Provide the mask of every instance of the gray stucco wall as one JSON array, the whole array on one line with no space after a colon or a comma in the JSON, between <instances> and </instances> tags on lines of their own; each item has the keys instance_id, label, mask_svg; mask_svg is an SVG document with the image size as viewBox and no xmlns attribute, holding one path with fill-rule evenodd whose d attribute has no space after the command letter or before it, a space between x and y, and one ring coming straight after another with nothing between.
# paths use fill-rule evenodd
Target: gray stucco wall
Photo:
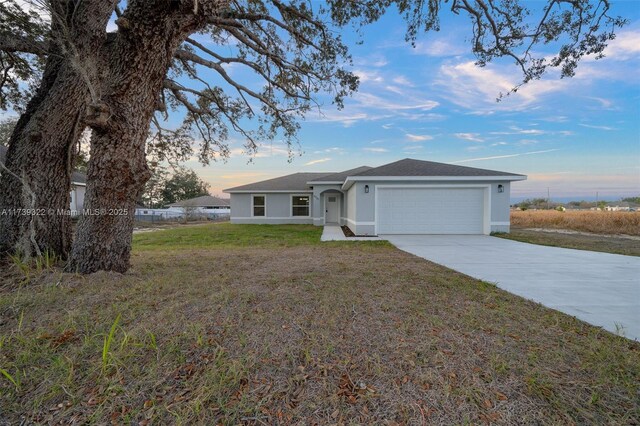
<instances>
[{"instance_id":1,"label":"gray stucco wall","mask_svg":"<svg viewBox=\"0 0 640 426\"><path fill-rule=\"evenodd\" d=\"M348 191L343 193L340 185L318 185L313 188L313 193L239 193L231 194L231 223L263 223L274 224L297 223L310 223L320 226L324 225L324 197L326 193L337 194L341 196L341 224L346 224L358 235L373 235L375 231L375 201L377 185L400 185L404 186L435 185L452 185L456 186L471 185L490 185L491 199L491 205L490 228L491 232L509 232L510 202L510 182L472 181L418 181L412 182L383 181L379 182L358 182L351 186ZM310 217L291 217L291 196L295 195L310 195ZM266 195L266 217L252 217L252 195ZM503 185L504 192L498 193L498 185ZM369 192L365 194L364 185L369 185Z\"/></svg>"},{"instance_id":2,"label":"gray stucco wall","mask_svg":"<svg viewBox=\"0 0 640 426\"><path fill-rule=\"evenodd\" d=\"M358 235L373 235L375 232L375 201L376 193L375 189L377 185L394 185L409 186L432 185L490 185L491 197L491 209L490 226L491 232L509 232L510 208L510 182L476 181L421 181L409 182L387 181L381 181L379 182L357 182L349 189L348 194L355 194L355 220L355 224L349 223L350 228ZM498 194L498 185L503 185L505 191ZM365 194L364 185L369 185L369 192Z\"/></svg>"},{"instance_id":3,"label":"gray stucco wall","mask_svg":"<svg viewBox=\"0 0 640 426\"><path fill-rule=\"evenodd\" d=\"M314 212L314 201L313 194L301 192L283 193L234 193L230 194L231 214L230 223L278 224L294 223L305 224L313 224L313 215L306 217L295 217L291 215L292 210L291 199L292 195L306 195L310 197L310 213ZM263 217L253 217L252 206L252 197L255 195L264 195L266 204L266 215Z\"/></svg>"}]
</instances>

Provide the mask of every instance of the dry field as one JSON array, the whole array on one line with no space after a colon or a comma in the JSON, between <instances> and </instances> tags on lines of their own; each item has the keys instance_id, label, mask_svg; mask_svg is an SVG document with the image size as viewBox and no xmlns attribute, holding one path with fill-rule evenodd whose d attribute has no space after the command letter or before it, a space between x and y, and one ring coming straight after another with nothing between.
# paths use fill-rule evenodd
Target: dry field
<instances>
[{"instance_id":1,"label":"dry field","mask_svg":"<svg viewBox=\"0 0 640 426\"><path fill-rule=\"evenodd\" d=\"M39 271L10 265L9 272L0 273L0 424L117 424L154 425L170 424L241 425L379 424L384 425L463 424L638 424L640 420L640 345L448 269L400 251L385 242L318 243L320 229L310 226L253 226L220 224L161 231L136 235L132 270L125 275L100 273L85 277L62 273L54 267Z\"/></svg>"},{"instance_id":2,"label":"dry field","mask_svg":"<svg viewBox=\"0 0 640 426\"><path fill-rule=\"evenodd\" d=\"M569 211L561 212L553 210L529 210L525 211L511 211L511 225L516 228L535 228L562 229L601 234L622 234L640 236L640 212L617 212L595 211Z\"/></svg>"}]
</instances>

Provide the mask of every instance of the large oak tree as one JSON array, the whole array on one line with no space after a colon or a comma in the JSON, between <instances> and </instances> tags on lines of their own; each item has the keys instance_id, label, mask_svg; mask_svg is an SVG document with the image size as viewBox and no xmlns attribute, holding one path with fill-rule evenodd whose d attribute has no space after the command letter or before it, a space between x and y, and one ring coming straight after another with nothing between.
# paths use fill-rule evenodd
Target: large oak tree
<instances>
[{"instance_id":1,"label":"large oak tree","mask_svg":"<svg viewBox=\"0 0 640 426\"><path fill-rule=\"evenodd\" d=\"M421 31L440 30L439 15L449 12L468 15L473 31L471 46L480 67L499 56L513 60L522 73L522 84L541 77L550 68L560 68L562 76L572 76L579 60L586 55L599 55L624 20L608 16L609 4L606 0L550 0L532 12L517 0L372 0L368 1L330 0L325 3L296 0L128 0L120 11L117 0L42 0L47 20L35 14L21 16L14 0L6 0L0 10L0 66L4 67L0 107L17 101L19 74L45 63L41 82L12 134L6 168L0 183L0 206L62 208L68 204L69 173L73 148L85 126L92 130L86 206L98 214L83 216L71 252L69 268L85 273L102 269L125 271L129 264L134 204L149 177L144 149L161 149L171 141L187 141L194 136L202 141L199 153L202 160L229 156L227 140L231 131L245 138L247 153L255 152L259 142L281 136L290 144L298 128L297 119L315 105L318 92L331 92L337 105L357 87L357 80L348 70L348 50L333 27L374 22L391 9L400 13L407 22L407 41L412 42ZM32 254L49 248L64 256L69 251L70 233L65 216L0 218L0 248ZM230 66L243 67L260 80L260 84L237 80L228 70ZM560 47L552 59L534 55L534 48L542 43ZM169 113L177 111L185 117L179 129L167 129L163 121ZM115 13L118 31L107 33L107 22Z\"/></svg>"}]
</instances>

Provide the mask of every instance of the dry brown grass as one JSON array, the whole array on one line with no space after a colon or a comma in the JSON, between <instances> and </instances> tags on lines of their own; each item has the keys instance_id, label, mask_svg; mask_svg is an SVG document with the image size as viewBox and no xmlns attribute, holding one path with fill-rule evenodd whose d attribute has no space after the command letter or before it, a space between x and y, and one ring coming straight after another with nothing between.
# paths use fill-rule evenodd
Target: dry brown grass
<instances>
[{"instance_id":1,"label":"dry brown grass","mask_svg":"<svg viewBox=\"0 0 640 426\"><path fill-rule=\"evenodd\" d=\"M563 229L594 233L603 234L615 234L640 235L640 212L618 212L596 211L568 211L562 212L551 210L529 210L525 211L511 211L511 222L512 226L522 228L542 228Z\"/></svg>"},{"instance_id":2,"label":"dry brown grass","mask_svg":"<svg viewBox=\"0 0 640 426\"><path fill-rule=\"evenodd\" d=\"M46 273L19 288L10 284L10 275L0 287L0 364L20 385L0 381L0 414L10 422L80 424L403 424L634 424L640 421L640 345L381 243L304 244L293 247L216 247L135 251L132 271L125 275L99 273L85 278L58 272ZM122 315L107 356L106 369L102 357L103 343L118 313ZM177 239L178 230L167 234Z\"/></svg>"}]
</instances>

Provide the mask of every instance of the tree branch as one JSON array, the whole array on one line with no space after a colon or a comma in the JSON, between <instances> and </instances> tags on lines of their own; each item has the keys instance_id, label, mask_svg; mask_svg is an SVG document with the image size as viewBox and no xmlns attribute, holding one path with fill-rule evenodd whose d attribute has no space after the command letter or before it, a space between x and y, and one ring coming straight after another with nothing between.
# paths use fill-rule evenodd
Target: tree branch
<instances>
[{"instance_id":1,"label":"tree branch","mask_svg":"<svg viewBox=\"0 0 640 426\"><path fill-rule=\"evenodd\" d=\"M43 55L47 53L48 47L48 43L43 41L30 39L19 35L5 35L0 38L0 51L11 52L18 52L29 53L39 55Z\"/></svg>"}]
</instances>

